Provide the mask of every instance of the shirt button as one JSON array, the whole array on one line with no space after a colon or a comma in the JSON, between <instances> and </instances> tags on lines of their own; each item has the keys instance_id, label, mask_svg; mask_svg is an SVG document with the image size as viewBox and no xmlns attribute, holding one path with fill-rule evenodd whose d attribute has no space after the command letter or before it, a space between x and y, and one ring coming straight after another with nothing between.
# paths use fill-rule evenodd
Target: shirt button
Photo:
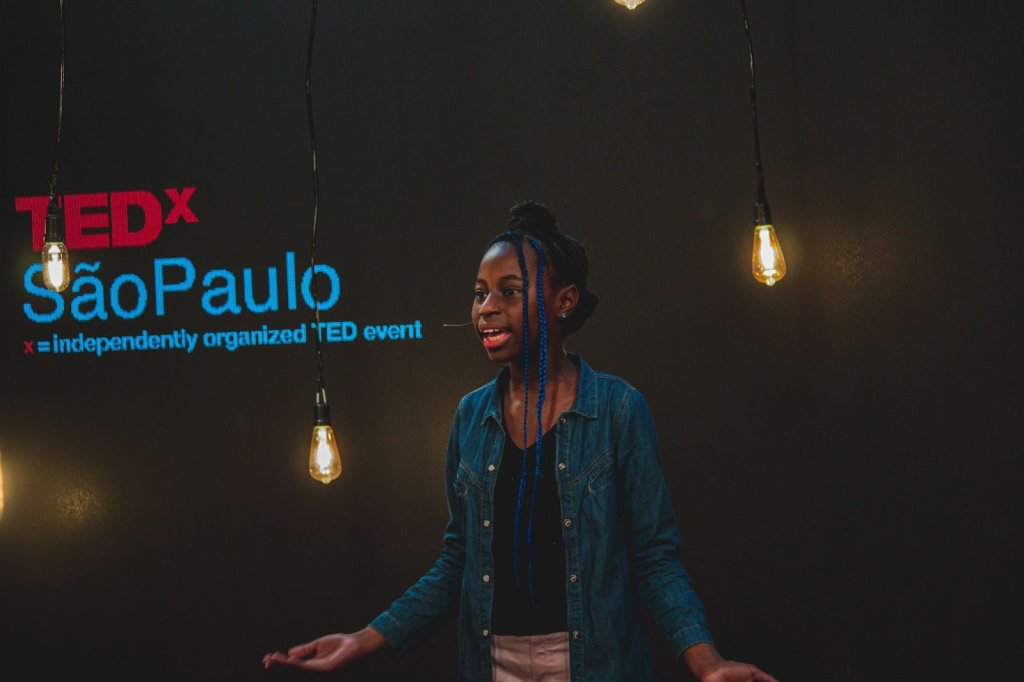
<instances>
[{"instance_id":1,"label":"shirt button","mask_svg":"<svg viewBox=\"0 0 1024 682\"><path fill-rule=\"evenodd\" d=\"M578 579L576 574L572 574L571 576L570 574L570 581L574 583L577 582Z\"/></svg>"},{"instance_id":2,"label":"shirt button","mask_svg":"<svg viewBox=\"0 0 1024 682\"><path fill-rule=\"evenodd\" d=\"M578 639L580 635L579 631L573 631L573 633L572 634L574 639Z\"/></svg>"},{"instance_id":3,"label":"shirt button","mask_svg":"<svg viewBox=\"0 0 1024 682\"><path fill-rule=\"evenodd\" d=\"M560 420L560 422L564 424L567 421L565 417L561 417Z\"/></svg>"},{"instance_id":4,"label":"shirt button","mask_svg":"<svg viewBox=\"0 0 1024 682\"><path fill-rule=\"evenodd\" d=\"M571 519L568 519L568 518L564 520L564 525L567 527L571 526Z\"/></svg>"},{"instance_id":5,"label":"shirt button","mask_svg":"<svg viewBox=\"0 0 1024 682\"><path fill-rule=\"evenodd\" d=\"M487 629L483 629L482 632L483 637L488 637L489 633L489 630Z\"/></svg>"},{"instance_id":6,"label":"shirt button","mask_svg":"<svg viewBox=\"0 0 1024 682\"><path fill-rule=\"evenodd\" d=\"M558 464L558 469L560 470L564 470L566 467L565 463L564 462Z\"/></svg>"},{"instance_id":7,"label":"shirt button","mask_svg":"<svg viewBox=\"0 0 1024 682\"><path fill-rule=\"evenodd\" d=\"M483 582L489 582L490 578L490 576L486 574L482 577Z\"/></svg>"},{"instance_id":8,"label":"shirt button","mask_svg":"<svg viewBox=\"0 0 1024 682\"><path fill-rule=\"evenodd\" d=\"M490 526L490 521L485 519L483 522L483 525L485 528Z\"/></svg>"},{"instance_id":9,"label":"shirt button","mask_svg":"<svg viewBox=\"0 0 1024 682\"><path fill-rule=\"evenodd\" d=\"M492 464L488 466L488 471L493 471L495 470L495 466Z\"/></svg>"}]
</instances>

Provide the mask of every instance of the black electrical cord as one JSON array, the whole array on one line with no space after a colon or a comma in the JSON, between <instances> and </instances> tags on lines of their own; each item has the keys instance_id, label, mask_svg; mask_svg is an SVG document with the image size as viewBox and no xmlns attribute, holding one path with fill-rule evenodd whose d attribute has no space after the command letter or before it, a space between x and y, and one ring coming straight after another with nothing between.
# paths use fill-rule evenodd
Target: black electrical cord
<instances>
[{"instance_id":1,"label":"black electrical cord","mask_svg":"<svg viewBox=\"0 0 1024 682\"><path fill-rule=\"evenodd\" d=\"M57 131L54 155L53 169L49 187L49 195L51 203L55 202L57 182L59 171L59 154L61 135L63 111L63 101L65 78L65 36L64 5L63 0L59 0L60 32L60 60L59 83L58 116Z\"/></svg>"},{"instance_id":2,"label":"black electrical cord","mask_svg":"<svg viewBox=\"0 0 1024 682\"><path fill-rule=\"evenodd\" d=\"M758 186L758 203L767 205L764 179L761 156L757 119L756 96L756 85L753 47L747 12L746 0L740 0L743 17L743 21L748 45L750 70L750 91L751 111L756 160L756 167Z\"/></svg>"},{"instance_id":3,"label":"black electrical cord","mask_svg":"<svg viewBox=\"0 0 1024 682\"><path fill-rule=\"evenodd\" d=\"M316 249L317 223L319 195L318 173L317 169L315 131L311 90L311 77L317 10L317 0L312 0L312 12L308 46L305 87L309 127L312 163L313 193L314 197L310 262L311 266L311 276L313 284L314 314L316 326L314 339L318 363L317 386L317 403L326 403L324 367L320 333L320 301L318 293L317 276L315 267Z\"/></svg>"}]
</instances>

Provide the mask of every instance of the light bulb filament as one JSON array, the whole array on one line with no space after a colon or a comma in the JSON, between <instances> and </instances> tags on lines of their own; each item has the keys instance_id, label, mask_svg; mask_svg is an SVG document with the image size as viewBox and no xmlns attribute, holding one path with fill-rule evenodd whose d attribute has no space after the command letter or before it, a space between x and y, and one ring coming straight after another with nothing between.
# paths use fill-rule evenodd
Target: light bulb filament
<instances>
[{"instance_id":1,"label":"light bulb filament","mask_svg":"<svg viewBox=\"0 0 1024 682\"><path fill-rule=\"evenodd\" d=\"M323 438L319 440L316 452L316 464L319 471L323 474L329 473L332 461L332 455L330 446L327 438Z\"/></svg>"},{"instance_id":2,"label":"light bulb filament","mask_svg":"<svg viewBox=\"0 0 1024 682\"><path fill-rule=\"evenodd\" d=\"M769 286L773 285L784 277L786 273L786 266L781 247L771 224L755 224L752 264L752 272L756 280Z\"/></svg>"},{"instance_id":3,"label":"light bulb filament","mask_svg":"<svg viewBox=\"0 0 1024 682\"><path fill-rule=\"evenodd\" d=\"M762 264L766 274L774 274L775 262L775 257L771 242L769 231L766 229L762 229L757 232L760 240L760 256Z\"/></svg>"},{"instance_id":4,"label":"light bulb filament","mask_svg":"<svg viewBox=\"0 0 1024 682\"><path fill-rule=\"evenodd\" d=\"M70 261L67 249L63 242L48 242L44 244L41 256L42 260L44 285L49 289L56 292L62 291L67 287L70 280Z\"/></svg>"},{"instance_id":5,"label":"light bulb filament","mask_svg":"<svg viewBox=\"0 0 1024 682\"><path fill-rule=\"evenodd\" d=\"M338 477L342 470L342 465L334 431L329 424L316 424L313 430L310 452L309 469L311 477L326 484Z\"/></svg>"}]
</instances>

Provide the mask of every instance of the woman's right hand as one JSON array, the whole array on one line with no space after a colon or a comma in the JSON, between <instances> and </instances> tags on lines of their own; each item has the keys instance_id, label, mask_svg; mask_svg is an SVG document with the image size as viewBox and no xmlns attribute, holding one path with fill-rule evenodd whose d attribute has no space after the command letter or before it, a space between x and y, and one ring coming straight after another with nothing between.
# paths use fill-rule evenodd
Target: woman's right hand
<instances>
[{"instance_id":1,"label":"woman's right hand","mask_svg":"<svg viewBox=\"0 0 1024 682\"><path fill-rule=\"evenodd\" d=\"M350 663L383 646L386 642L382 635L372 628L367 627L355 633L349 634L342 633L327 635L307 643L293 647L286 653L276 652L265 655L263 661L265 668L281 665L322 672L333 671Z\"/></svg>"}]
</instances>

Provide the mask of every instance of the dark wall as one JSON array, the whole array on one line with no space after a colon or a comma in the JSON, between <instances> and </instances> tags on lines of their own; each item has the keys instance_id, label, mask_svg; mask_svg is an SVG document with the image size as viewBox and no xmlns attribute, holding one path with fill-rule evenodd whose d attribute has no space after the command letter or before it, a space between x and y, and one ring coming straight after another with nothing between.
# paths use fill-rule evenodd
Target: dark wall
<instances>
[{"instance_id":1,"label":"dark wall","mask_svg":"<svg viewBox=\"0 0 1024 682\"><path fill-rule=\"evenodd\" d=\"M324 343L327 382L346 470L327 487L305 473L317 361L312 343L227 349L202 346L204 332L308 327L313 315L301 300L289 311L284 280L288 253L307 266L313 194L303 85L310 7L298 2L69 3L60 193L150 192L166 218L173 204L165 189L197 188L188 203L197 220L168 223L148 246L74 251L74 260L98 269L108 319L76 320L72 301L96 287L64 292L65 313L50 323L30 320L54 304L25 290L25 272L34 262L29 213L15 210L17 198L46 194L56 132L58 3L5 5L4 223L0 232L0 444L5 504L0 522L0 679L45 679L93 671L110 680L262 680L298 677L261 671L262 653L365 624L429 567L438 554L445 517L442 464L449 422L459 398L495 373L469 329L441 325L467 321L478 258L514 202L531 197L548 203L567 232L586 238L601 306L571 346L598 369L621 375L645 393L658 422L664 467L685 539L683 555L724 656L754 662L783 680L885 682L971 680L1015 670L1020 561L1021 324L1020 131L1021 4L754 2L750 8L757 60L760 128L768 191L790 274L772 289L756 283L749 273L754 177L746 46L738 3L651 0L632 13L608 1L426 2L321 2L313 78L321 194L317 257L338 272L339 298L322 319L359 326L421 322L422 339ZM454 631L450 627L403 660L377 655L340 680L452 679L457 664ZM199 334L196 350L40 353L39 341L181 331ZM219 268L238 277L241 312L212 315L203 309L203 275ZM157 311L153 272L161 259L188 259L197 280ZM134 273L148 289L139 316L123 320L108 305L114 280ZM268 267L278 269L279 310L252 313L241 300L243 269L253 269L256 302L266 300ZM657 650L667 675L685 675L660 638ZM145 230L142 209L128 208L129 231ZM122 309L138 306L131 283L120 285Z\"/></svg>"}]
</instances>

